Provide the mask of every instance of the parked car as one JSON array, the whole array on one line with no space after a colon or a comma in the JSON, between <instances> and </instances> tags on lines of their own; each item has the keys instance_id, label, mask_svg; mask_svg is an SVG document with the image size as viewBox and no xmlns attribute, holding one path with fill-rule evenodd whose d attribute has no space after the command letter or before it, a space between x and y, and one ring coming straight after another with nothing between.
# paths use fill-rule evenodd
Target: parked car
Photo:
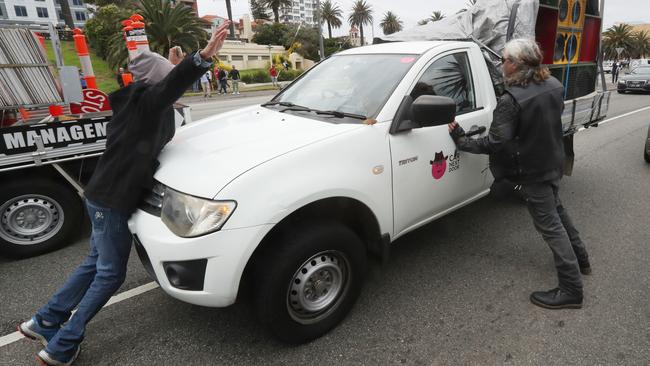
<instances>
[{"instance_id":1,"label":"parked car","mask_svg":"<svg viewBox=\"0 0 650 366\"><path fill-rule=\"evenodd\" d=\"M617 89L618 93L624 93L628 91L637 91L646 92L650 91L650 66L641 66L632 70L632 72L620 78L618 82Z\"/></svg>"}]
</instances>

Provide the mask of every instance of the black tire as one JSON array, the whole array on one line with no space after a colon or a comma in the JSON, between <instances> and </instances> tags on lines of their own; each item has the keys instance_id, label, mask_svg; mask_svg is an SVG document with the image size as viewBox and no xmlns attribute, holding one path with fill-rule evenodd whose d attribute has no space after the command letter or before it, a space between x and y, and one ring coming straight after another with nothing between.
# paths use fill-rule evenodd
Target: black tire
<instances>
[{"instance_id":1,"label":"black tire","mask_svg":"<svg viewBox=\"0 0 650 366\"><path fill-rule=\"evenodd\" d=\"M54 250L69 243L78 230L82 221L82 202L78 194L63 184L54 180L40 179L24 179L12 181L6 184L0 185L0 254L20 258L30 257ZM36 220L30 223L26 220Z\"/></svg>"},{"instance_id":2,"label":"black tire","mask_svg":"<svg viewBox=\"0 0 650 366\"><path fill-rule=\"evenodd\" d=\"M616 91L620 94L625 94L625 91L619 90Z\"/></svg>"},{"instance_id":3,"label":"black tire","mask_svg":"<svg viewBox=\"0 0 650 366\"><path fill-rule=\"evenodd\" d=\"M650 148L650 147L646 147L645 151L644 152L644 158L646 162L650 164L650 153L649 155L648 151Z\"/></svg>"},{"instance_id":4,"label":"black tire","mask_svg":"<svg viewBox=\"0 0 650 366\"><path fill-rule=\"evenodd\" d=\"M324 335L340 323L351 309L359 295L364 281L367 259L364 245L354 232L341 224L328 222L303 225L295 231L277 238L271 248L256 264L256 285L254 296L255 305L258 317L280 341L294 344L304 343ZM302 300L309 306L325 306L320 309L305 310ZM312 290L311 295L299 295L297 289L304 287L304 294Z\"/></svg>"}]
</instances>

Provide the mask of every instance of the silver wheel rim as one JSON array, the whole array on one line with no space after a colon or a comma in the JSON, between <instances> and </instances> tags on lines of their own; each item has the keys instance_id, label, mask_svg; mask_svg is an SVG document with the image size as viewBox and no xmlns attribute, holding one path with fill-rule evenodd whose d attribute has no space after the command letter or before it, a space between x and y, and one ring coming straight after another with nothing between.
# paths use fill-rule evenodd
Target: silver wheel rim
<instances>
[{"instance_id":1,"label":"silver wheel rim","mask_svg":"<svg viewBox=\"0 0 650 366\"><path fill-rule=\"evenodd\" d=\"M347 289L349 282L349 265L347 259L340 251L324 251L313 256L303 263L295 273L290 282L287 297L287 308L292 319L301 324L310 324L315 323L330 315L336 308Z\"/></svg>"},{"instance_id":2,"label":"silver wheel rim","mask_svg":"<svg viewBox=\"0 0 650 366\"><path fill-rule=\"evenodd\" d=\"M64 215L63 210L59 203L53 199L49 197L38 195L24 195L10 199L0 207L0 237L5 240L13 244L24 245L32 245L39 244L51 238L59 232L64 222Z\"/></svg>"}]
</instances>

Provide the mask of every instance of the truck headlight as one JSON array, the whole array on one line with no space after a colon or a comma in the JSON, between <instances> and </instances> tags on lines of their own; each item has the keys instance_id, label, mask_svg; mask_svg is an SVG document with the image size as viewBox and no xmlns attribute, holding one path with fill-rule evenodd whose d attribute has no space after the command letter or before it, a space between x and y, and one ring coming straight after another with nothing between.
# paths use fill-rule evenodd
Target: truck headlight
<instances>
[{"instance_id":1,"label":"truck headlight","mask_svg":"<svg viewBox=\"0 0 650 366\"><path fill-rule=\"evenodd\" d=\"M165 189L161 214L161 219L170 230L178 236L187 238L201 236L219 230L225 223L237 206L235 201L217 201L199 198L182 193L167 187Z\"/></svg>"}]
</instances>

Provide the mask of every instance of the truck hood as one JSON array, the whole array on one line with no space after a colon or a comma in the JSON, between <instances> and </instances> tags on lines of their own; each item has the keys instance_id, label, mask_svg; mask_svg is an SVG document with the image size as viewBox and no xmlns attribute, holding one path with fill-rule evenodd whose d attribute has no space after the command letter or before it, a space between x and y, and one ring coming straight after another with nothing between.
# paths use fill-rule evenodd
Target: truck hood
<instances>
[{"instance_id":1,"label":"truck hood","mask_svg":"<svg viewBox=\"0 0 650 366\"><path fill-rule=\"evenodd\" d=\"M183 127L177 130L174 138L166 146L159 157L160 166L155 175L156 180L176 190L199 197L212 198L224 187L238 176L255 167L279 156L300 148L361 127L361 124L337 124L301 117L296 114L284 113L259 106L254 106L210 117Z\"/></svg>"}]
</instances>

